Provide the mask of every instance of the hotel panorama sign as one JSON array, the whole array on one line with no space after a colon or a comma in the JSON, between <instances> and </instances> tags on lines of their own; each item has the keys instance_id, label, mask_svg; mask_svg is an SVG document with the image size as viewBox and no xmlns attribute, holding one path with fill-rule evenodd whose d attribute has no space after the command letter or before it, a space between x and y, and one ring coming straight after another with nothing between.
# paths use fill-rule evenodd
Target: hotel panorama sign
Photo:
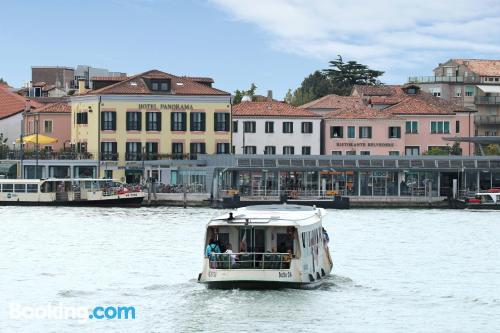
<instances>
[{"instance_id":1,"label":"hotel panorama sign","mask_svg":"<svg viewBox=\"0 0 500 333\"><path fill-rule=\"evenodd\" d=\"M371 142L367 143L357 142L359 143L353 142L337 142L336 145L338 147L394 147L394 143L388 142L383 143Z\"/></svg>"},{"instance_id":2,"label":"hotel panorama sign","mask_svg":"<svg viewBox=\"0 0 500 333\"><path fill-rule=\"evenodd\" d=\"M138 107L139 109L154 110L165 110L182 111L193 110L193 105L191 104L159 104L159 108L157 104L139 104Z\"/></svg>"}]
</instances>

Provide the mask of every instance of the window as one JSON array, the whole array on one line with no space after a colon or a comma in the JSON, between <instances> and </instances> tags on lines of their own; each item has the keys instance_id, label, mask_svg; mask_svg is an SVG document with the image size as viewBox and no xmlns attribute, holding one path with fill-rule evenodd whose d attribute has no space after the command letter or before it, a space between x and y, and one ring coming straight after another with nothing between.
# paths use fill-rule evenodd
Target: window
<instances>
[{"instance_id":1,"label":"window","mask_svg":"<svg viewBox=\"0 0 500 333\"><path fill-rule=\"evenodd\" d=\"M458 120L456 120L456 133L460 133L460 121Z\"/></svg>"},{"instance_id":2,"label":"window","mask_svg":"<svg viewBox=\"0 0 500 333\"><path fill-rule=\"evenodd\" d=\"M348 138L355 138L355 126L348 126Z\"/></svg>"},{"instance_id":3,"label":"window","mask_svg":"<svg viewBox=\"0 0 500 333\"><path fill-rule=\"evenodd\" d=\"M141 143L139 142L127 142L126 145L126 160L129 161L136 161L141 160Z\"/></svg>"},{"instance_id":4,"label":"window","mask_svg":"<svg viewBox=\"0 0 500 333\"><path fill-rule=\"evenodd\" d=\"M364 156L370 155L370 151L360 151L360 155L366 155Z\"/></svg>"},{"instance_id":5,"label":"window","mask_svg":"<svg viewBox=\"0 0 500 333\"><path fill-rule=\"evenodd\" d=\"M283 133L293 133L293 122L283 122Z\"/></svg>"},{"instance_id":6,"label":"window","mask_svg":"<svg viewBox=\"0 0 500 333\"><path fill-rule=\"evenodd\" d=\"M233 133L237 133L238 131L238 121L233 121L232 125L233 127L232 129Z\"/></svg>"},{"instance_id":7,"label":"window","mask_svg":"<svg viewBox=\"0 0 500 333\"><path fill-rule=\"evenodd\" d=\"M330 129L330 138L343 138L343 127L339 126L331 126Z\"/></svg>"},{"instance_id":8,"label":"window","mask_svg":"<svg viewBox=\"0 0 500 333\"><path fill-rule=\"evenodd\" d=\"M351 151L346 151L346 154L344 155L356 155L356 151L354 150L349 150Z\"/></svg>"},{"instance_id":9,"label":"window","mask_svg":"<svg viewBox=\"0 0 500 333\"><path fill-rule=\"evenodd\" d=\"M449 132L449 121L431 121L431 134L448 134Z\"/></svg>"},{"instance_id":10,"label":"window","mask_svg":"<svg viewBox=\"0 0 500 333\"><path fill-rule=\"evenodd\" d=\"M418 122L416 121L406 121L406 133L409 134L417 134L418 132Z\"/></svg>"},{"instance_id":11,"label":"window","mask_svg":"<svg viewBox=\"0 0 500 333\"><path fill-rule=\"evenodd\" d=\"M275 155L276 153L276 147L274 146L265 146L264 150L264 154L267 155Z\"/></svg>"},{"instance_id":12,"label":"window","mask_svg":"<svg viewBox=\"0 0 500 333\"><path fill-rule=\"evenodd\" d=\"M161 131L161 113L159 112L146 112L146 131Z\"/></svg>"},{"instance_id":13,"label":"window","mask_svg":"<svg viewBox=\"0 0 500 333\"><path fill-rule=\"evenodd\" d=\"M78 112L80 113L76 113L76 124L88 124L88 113L86 112Z\"/></svg>"},{"instance_id":14,"label":"window","mask_svg":"<svg viewBox=\"0 0 500 333\"><path fill-rule=\"evenodd\" d=\"M118 155L117 154L117 143L115 142L101 142L101 159L104 160L117 160Z\"/></svg>"},{"instance_id":15,"label":"window","mask_svg":"<svg viewBox=\"0 0 500 333\"><path fill-rule=\"evenodd\" d=\"M116 112L112 112L106 111L108 112L102 112L101 115L101 130L110 130L115 131L116 129Z\"/></svg>"},{"instance_id":16,"label":"window","mask_svg":"<svg viewBox=\"0 0 500 333\"><path fill-rule=\"evenodd\" d=\"M26 184L15 184L14 187L14 192L19 193L25 193L26 191Z\"/></svg>"},{"instance_id":17,"label":"window","mask_svg":"<svg viewBox=\"0 0 500 333\"><path fill-rule=\"evenodd\" d=\"M474 96L474 86L467 85L466 87L465 85L465 96L472 97L470 96Z\"/></svg>"},{"instance_id":18,"label":"window","mask_svg":"<svg viewBox=\"0 0 500 333\"><path fill-rule=\"evenodd\" d=\"M171 115L171 131L186 131L187 113L185 112L172 112Z\"/></svg>"},{"instance_id":19,"label":"window","mask_svg":"<svg viewBox=\"0 0 500 333\"><path fill-rule=\"evenodd\" d=\"M396 127L393 126L389 127L389 138L401 138L401 127Z\"/></svg>"},{"instance_id":20,"label":"window","mask_svg":"<svg viewBox=\"0 0 500 333\"><path fill-rule=\"evenodd\" d=\"M156 91L168 91L169 89L169 83L165 81L159 80L153 80L155 81L151 81L151 90Z\"/></svg>"},{"instance_id":21,"label":"window","mask_svg":"<svg viewBox=\"0 0 500 333\"><path fill-rule=\"evenodd\" d=\"M156 142L147 142L145 151L146 155L145 158L148 160L156 160L158 157L158 143Z\"/></svg>"},{"instance_id":22,"label":"window","mask_svg":"<svg viewBox=\"0 0 500 333\"><path fill-rule=\"evenodd\" d=\"M283 149L283 155L294 155L294 147L292 146L284 146Z\"/></svg>"},{"instance_id":23,"label":"window","mask_svg":"<svg viewBox=\"0 0 500 333\"><path fill-rule=\"evenodd\" d=\"M302 146L302 155L311 155L311 147L309 146Z\"/></svg>"},{"instance_id":24,"label":"window","mask_svg":"<svg viewBox=\"0 0 500 333\"><path fill-rule=\"evenodd\" d=\"M363 126L359 127L359 138L372 138L372 127L370 126Z\"/></svg>"},{"instance_id":25,"label":"window","mask_svg":"<svg viewBox=\"0 0 500 333\"><path fill-rule=\"evenodd\" d=\"M333 155L340 156L342 155L342 151L331 151L332 156Z\"/></svg>"},{"instance_id":26,"label":"window","mask_svg":"<svg viewBox=\"0 0 500 333\"><path fill-rule=\"evenodd\" d=\"M400 152L398 151L389 151L389 156L399 156L400 154Z\"/></svg>"},{"instance_id":27,"label":"window","mask_svg":"<svg viewBox=\"0 0 500 333\"><path fill-rule=\"evenodd\" d=\"M157 82L153 82L152 85L152 90L158 91L159 89L159 84Z\"/></svg>"},{"instance_id":28,"label":"window","mask_svg":"<svg viewBox=\"0 0 500 333\"><path fill-rule=\"evenodd\" d=\"M416 156L420 155L420 148L417 146L406 146L405 149L405 155L408 156Z\"/></svg>"},{"instance_id":29,"label":"window","mask_svg":"<svg viewBox=\"0 0 500 333\"><path fill-rule=\"evenodd\" d=\"M216 112L214 115L214 121L215 119L214 126L214 130L216 131L220 131L229 132L230 130L229 126L230 122L230 114L228 113L222 113Z\"/></svg>"},{"instance_id":30,"label":"window","mask_svg":"<svg viewBox=\"0 0 500 333\"><path fill-rule=\"evenodd\" d=\"M169 90L168 87L168 83L164 82L162 84L161 82L160 89L160 90L164 91L168 91Z\"/></svg>"},{"instance_id":31,"label":"window","mask_svg":"<svg viewBox=\"0 0 500 333\"><path fill-rule=\"evenodd\" d=\"M107 179L113 179L113 170L105 170L105 173L104 178Z\"/></svg>"},{"instance_id":32,"label":"window","mask_svg":"<svg viewBox=\"0 0 500 333\"><path fill-rule=\"evenodd\" d=\"M52 133L53 127L53 125L52 120L45 120L44 123L44 133Z\"/></svg>"},{"instance_id":33,"label":"window","mask_svg":"<svg viewBox=\"0 0 500 333\"><path fill-rule=\"evenodd\" d=\"M192 155L201 154L206 154L205 143L190 143L190 154Z\"/></svg>"},{"instance_id":34,"label":"window","mask_svg":"<svg viewBox=\"0 0 500 333\"><path fill-rule=\"evenodd\" d=\"M243 122L244 128L244 132L247 133L255 133L256 131L256 122L254 121L245 121Z\"/></svg>"},{"instance_id":35,"label":"window","mask_svg":"<svg viewBox=\"0 0 500 333\"><path fill-rule=\"evenodd\" d=\"M230 147L229 143L217 143L216 148L216 153L219 154L228 154L230 153L229 148Z\"/></svg>"},{"instance_id":36,"label":"window","mask_svg":"<svg viewBox=\"0 0 500 333\"><path fill-rule=\"evenodd\" d=\"M257 151L256 146L245 146L243 152L244 154L248 154L252 155L256 154Z\"/></svg>"},{"instance_id":37,"label":"window","mask_svg":"<svg viewBox=\"0 0 500 333\"><path fill-rule=\"evenodd\" d=\"M38 184L27 184L27 192L30 193L38 193Z\"/></svg>"},{"instance_id":38,"label":"window","mask_svg":"<svg viewBox=\"0 0 500 333\"><path fill-rule=\"evenodd\" d=\"M455 87L455 97L461 97L462 91L461 89L463 88L460 87Z\"/></svg>"},{"instance_id":39,"label":"window","mask_svg":"<svg viewBox=\"0 0 500 333\"><path fill-rule=\"evenodd\" d=\"M184 153L183 144L182 142L173 142L172 145L172 154L174 159L182 159Z\"/></svg>"},{"instance_id":40,"label":"window","mask_svg":"<svg viewBox=\"0 0 500 333\"><path fill-rule=\"evenodd\" d=\"M191 112L190 115L190 131L205 131L205 113L203 112Z\"/></svg>"},{"instance_id":41,"label":"window","mask_svg":"<svg viewBox=\"0 0 500 333\"><path fill-rule=\"evenodd\" d=\"M313 123L311 122L302 122L301 125L301 131L302 133L306 133L308 134L313 133Z\"/></svg>"},{"instance_id":42,"label":"window","mask_svg":"<svg viewBox=\"0 0 500 333\"><path fill-rule=\"evenodd\" d=\"M126 115L126 129L127 131L134 130L140 131L141 129L141 113L139 112L127 112Z\"/></svg>"},{"instance_id":43,"label":"window","mask_svg":"<svg viewBox=\"0 0 500 333\"><path fill-rule=\"evenodd\" d=\"M266 121L265 124L265 133L274 133L274 122L272 121Z\"/></svg>"},{"instance_id":44,"label":"window","mask_svg":"<svg viewBox=\"0 0 500 333\"><path fill-rule=\"evenodd\" d=\"M2 191L5 192L13 192L13 185L15 184L3 184L2 187Z\"/></svg>"},{"instance_id":45,"label":"window","mask_svg":"<svg viewBox=\"0 0 500 333\"><path fill-rule=\"evenodd\" d=\"M441 95L441 88L439 87L431 87L433 88L429 88L429 92L435 96L436 97L440 97Z\"/></svg>"}]
</instances>

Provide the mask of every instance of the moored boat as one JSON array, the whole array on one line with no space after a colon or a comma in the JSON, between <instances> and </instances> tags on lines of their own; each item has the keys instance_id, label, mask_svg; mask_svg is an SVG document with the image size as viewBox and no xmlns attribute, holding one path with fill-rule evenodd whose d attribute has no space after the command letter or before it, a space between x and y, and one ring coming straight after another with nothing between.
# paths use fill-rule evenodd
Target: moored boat
<instances>
[{"instance_id":1,"label":"moored boat","mask_svg":"<svg viewBox=\"0 0 500 333\"><path fill-rule=\"evenodd\" d=\"M203 262L203 270L198 277L198 281L212 288L240 288L244 289L275 288L315 288L320 286L331 272L333 265L328 246L329 237L322 225L322 219L326 213L325 209L307 206L281 204L283 205L258 205L241 208L213 219L207 224L205 239L205 254Z\"/></svg>"},{"instance_id":2,"label":"moored boat","mask_svg":"<svg viewBox=\"0 0 500 333\"><path fill-rule=\"evenodd\" d=\"M464 199L464 204L465 208L474 209L491 209L500 210L500 188L492 188L486 191L476 193L474 197Z\"/></svg>"},{"instance_id":3,"label":"moored boat","mask_svg":"<svg viewBox=\"0 0 500 333\"><path fill-rule=\"evenodd\" d=\"M129 207L140 206L145 196L145 194L138 188L128 188L123 184L107 179L52 179L0 179L0 205L36 205L59 206L125 206Z\"/></svg>"}]
</instances>

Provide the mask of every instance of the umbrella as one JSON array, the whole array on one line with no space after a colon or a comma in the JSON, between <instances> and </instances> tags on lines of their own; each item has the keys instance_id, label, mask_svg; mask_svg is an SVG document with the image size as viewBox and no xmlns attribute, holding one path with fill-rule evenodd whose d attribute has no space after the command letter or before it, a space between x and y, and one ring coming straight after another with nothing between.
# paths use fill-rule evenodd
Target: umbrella
<instances>
[{"instance_id":1,"label":"umbrella","mask_svg":"<svg viewBox=\"0 0 500 333\"><path fill-rule=\"evenodd\" d=\"M31 134L33 135L24 136L23 139L23 143L32 143L36 144L37 142L37 135L38 137L38 144L47 144L54 143L58 141L58 139L43 135L39 134ZM16 139L16 142L20 142L20 139Z\"/></svg>"}]
</instances>

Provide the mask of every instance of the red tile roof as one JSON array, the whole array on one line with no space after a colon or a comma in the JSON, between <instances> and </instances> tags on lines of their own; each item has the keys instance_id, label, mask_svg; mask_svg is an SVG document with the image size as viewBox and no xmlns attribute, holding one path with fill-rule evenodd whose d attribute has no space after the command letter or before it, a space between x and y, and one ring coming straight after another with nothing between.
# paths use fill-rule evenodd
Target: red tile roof
<instances>
[{"instance_id":1,"label":"red tile roof","mask_svg":"<svg viewBox=\"0 0 500 333\"><path fill-rule=\"evenodd\" d=\"M102 89L88 91L86 94L92 94L96 95L101 94L129 94L152 95L166 95L170 94L177 95L209 95L230 96L230 94L224 91L210 87L207 85L193 81L185 77L180 77L157 70L151 70L146 72L130 77L123 81L101 88ZM144 79L171 79L171 91L166 93L150 90Z\"/></svg>"},{"instance_id":2,"label":"red tile roof","mask_svg":"<svg viewBox=\"0 0 500 333\"><path fill-rule=\"evenodd\" d=\"M361 96L389 96L400 95L404 93L399 85L376 85L378 86L370 85L355 85L353 88L352 93L357 92Z\"/></svg>"},{"instance_id":3,"label":"red tile roof","mask_svg":"<svg viewBox=\"0 0 500 333\"><path fill-rule=\"evenodd\" d=\"M369 104L376 105L393 105L398 103L401 101L401 97L387 96L372 96L369 100Z\"/></svg>"},{"instance_id":4,"label":"red tile roof","mask_svg":"<svg viewBox=\"0 0 500 333\"><path fill-rule=\"evenodd\" d=\"M182 76L182 78L184 78L197 82L210 83L210 84L214 83L214 82L213 78L209 77L198 77L186 76Z\"/></svg>"},{"instance_id":5,"label":"red tile roof","mask_svg":"<svg viewBox=\"0 0 500 333\"><path fill-rule=\"evenodd\" d=\"M348 107L340 109L328 113L323 117L326 119L401 119L385 110L381 110L375 109L365 106L359 106L357 107Z\"/></svg>"},{"instance_id":6,"label":"red tile roof","mask_svg":"<svg viewBox=\"0 0 500 333\"><path fill-rule=\"evenodd\" d=\"M289 104L275 101L269 102L242 102L232 107L232 114L234 117L243 116L268 117L321 117L321 116L313 112L293 106Z\"/></svg>"},{"instance_id":7,"label":"red tile roof","mask_svg":"<svg viewBox=\"0 0 500 333\"><path fill-rule=\"evenodd\" d=\"M300 108L309 109L337 109L354 107L359 106L363 106L364 104L362 98L357 96L341 96L333 94L330 94L300 106Z\"/></svg>"},{"instance_id":8,"label":"red tile roof","mask_svg":"<svg viewBox=\"0 0 500 333\"><path fill-rule=\"evenodd\" d=\"M469 70L469 71L477 74L481 76L500 76L500 60L471 59L450 59L454 62L460 65L466 66Z\"/></svg>"},{"instance_id":9,"label":"red tile roof","mask_svg":"<svg viewBox=\"0 0 500 333\"><path fill-rule=\"evenodd\" d=\"M48 104L39 108L32 110L32 112L43 113L71 113L71 107L68 103L64 102L60 102L58 103L54 103Z\"/></svg>"},{"instance_id":10,"label":"red tile roof","mask_svg":"<svg viewBox=\"0 0 500 333\"><path fill-rule=\"evenodd\" d=\"M9 91L4 85L0 85L0 119L3 119L24 111L28 102L31 108L41 107L41 104L35 101L31 101L23 97L16 93Z\"/></svg>"},{"instance_id":11,"label":"red tile roof","mask_svg":"<svg viewBox=\"0 0 500 333\"><path fill-rule=\"evenodd\" d=\"M383 110L396 114L417 114L421 115L432 114L437 114L441 115L446 114L454 114L456 110L452 107L450 105L446 106L440 103L433 103L425 98L420 98L417 96L409 96L404 98L398 103Z\"/></svg>"}]
</instances>

